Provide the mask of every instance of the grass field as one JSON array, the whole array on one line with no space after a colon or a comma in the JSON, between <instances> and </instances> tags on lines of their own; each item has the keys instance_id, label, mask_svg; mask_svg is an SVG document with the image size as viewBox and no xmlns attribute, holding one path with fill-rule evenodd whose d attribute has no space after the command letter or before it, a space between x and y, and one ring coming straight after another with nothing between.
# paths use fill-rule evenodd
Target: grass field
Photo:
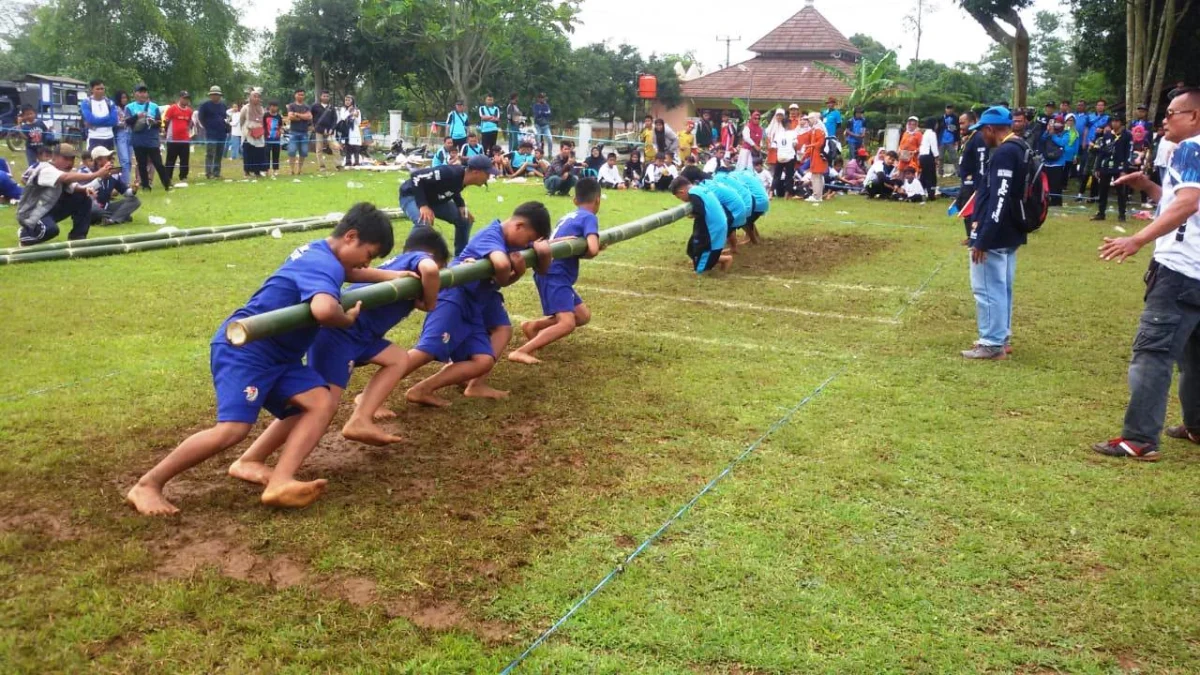
<instances>
[{"instance_id":1,"label":"grass field","mask_svg":"<svg viewBox=\"0 0 1200 675\"><path fill-rule=\"evenodd\" d=\"M1144 255L1120 267L1096 262L1095 245L1111 229L1073 208L1054 216L1020 255L1012 361L967 364L958 355L975 337L961 227L945 218L945 205L894 205L849 198L822 205L777 202L761 226L768 242L741 250L732 273L698 278L687 271L685 221L611 248L583 267L580 289L596 318L532 368L501 362L493 380L514 395L500 403L453 398L449 410L409 409L394 395L403 444L375 450L327 435L302 475L331 479L328 495L308 510L282 513L258 506L256 489L223 476L234 450L167 488L183 515L174 519L138 518L121 498L140 473L214 416L206 346L215 328L308 233L115 257L0 268L0 371L0 660L6 672L310 672L498 672L761 434L794 409L795 414L525 662L523 671L553 673L1197 672L1200 666L1200 452L1171 441L1158 465L1138 465L1094 456L1087 444L1119 433L1129 347L1140 311ZM182 227L323 214L365 199L394 207L398 176L360 173L325 178L204 184L148 196L135 224L93 234L147 230L151 213ZM466 193L481 224L543 194L536 186L507 185ZM600 215L602 226L622 223L677 203L665 195L611 193ZM526 280L505 292L515 318L539 313L535 288ZM415 316L391 337L411 345L421 321ZM0 247L16 243L8 209ZM556 197L548 203L557 218L570 204Z\"/></svg>"}]
</instances>

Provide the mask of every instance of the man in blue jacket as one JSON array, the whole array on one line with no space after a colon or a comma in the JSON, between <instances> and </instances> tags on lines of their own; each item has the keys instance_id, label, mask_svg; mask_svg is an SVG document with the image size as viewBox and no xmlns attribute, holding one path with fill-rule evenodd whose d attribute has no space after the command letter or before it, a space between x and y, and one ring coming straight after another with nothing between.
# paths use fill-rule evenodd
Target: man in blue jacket
<instances>
[{"instance_id":1,"label":"man in blue jacket","mask_svg":"<svg viewBox=\"0 0 1200 675\"><path fill-rule=\"evenodd\" d=\"M991 151L987 161L982 184L977 187L974 226L969 238L970 254L970 280L977 308L978 341L971 349L961 352L964 358L976 360L1004 360L1010 352L1012 301L1017 248L1027 242L1027 236L1021 224L1022 212L1020 202L1026 179L1025 162L1026 146L1012 131L1012 114L1004 107L996 106L986 110L972 129L981 135L986 145Z\"/></svg>"},{"instance_id":2,"label":"man in blue jacket","mask_svg":"<svg viewBox=\"0 0 1200 675\"><path fill-rule=\"evenodd\" d=\"M115 150L115 134L114 129L118 121L117 107L113 101L105 96L106 91L105 84L100 79L94 79L89 83L91 95L79 104L80 112L87 129L87 152L98 146L102 146L110 150Z\"/></svg>"},{"instance_id":3,"label":"man in blue jacket","mask_svg":"<svg viewBox=\"0 0 1200 675\"><path fill-rule=\"evenodd\" d=\"M206 155L205 160L205 173L207 179L219 179L221 175L221 162L228 132L227 125L227 107L223 100L223 92L219 86L213 85L209 91L209 99L198 108L199 121L205 132Z\"/></svg>"},{"instance_id":4,"label":"man in blue jacket","mask_svg":"<svg viewBox=\"0 0 1200 675\"><path fill-rule=\"evenodd\" d=\"M550 127L551 119L551 108L547 101L547 95L543 92L538 95L533 107L533 113L538 145L542 145L544 140L543 152L546 154L553 154L553 145Z\"/></svg>"}]
</instances>

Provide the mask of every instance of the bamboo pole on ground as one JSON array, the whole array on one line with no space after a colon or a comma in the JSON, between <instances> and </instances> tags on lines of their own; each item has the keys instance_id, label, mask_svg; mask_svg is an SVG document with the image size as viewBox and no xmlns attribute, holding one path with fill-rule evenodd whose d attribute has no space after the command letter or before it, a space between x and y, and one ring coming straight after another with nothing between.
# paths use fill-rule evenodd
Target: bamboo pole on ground
<instances>
[{"instance_id":1,"label":"bamboo pole on ground","mask_svg":"<svg viewBox=\"0 0 1200 675\"><path fill-rule=\"evenodd\" d=\"M336 217L326 216L271 223L267 225L256 224L252 227L236 226L226 226L215 228L192 228L190 236L180 236L176 233L143 233L139 235L127 235L128 241L108 243L101 240L83 240L98 242L92 245L35 250L21 249L16 254L0 254L0 265L54 260L88 258L242 239L265 235L277 229L284 233L334 227L342 217L339 213ZM384 209L384 213L391 219L398 219L404 215L399 209Z\"/></svg>"},{"instance_id":2,"label":"bamboo pole on ground","mask_svg":"<svg viewBox=\"0 0 1200 675\"><path fill-rule=\"evenodd\" d=\"M315 325L309 303L303 303L234 321L227 326L226 337L232 345L241 346L249 342L277 335L300 328ZM420 296L421 286L419 279L404 278L376 284L349 291L342 295L342 306L347 309L361 301L364 310ZM688 203L600 232L601 245L609 245L639 236L672 223L689 215L692 211ZM441 286L445 288L485 279L494 275L492 264L486 259L469 264L452 267L441 271ZM586 240L580 237L551 244L551 255L556 259L579 256L586 251ZM536 262L536 254L531 248L521 252L528 266L533 267Z\"/></svg>"}]
</instances>

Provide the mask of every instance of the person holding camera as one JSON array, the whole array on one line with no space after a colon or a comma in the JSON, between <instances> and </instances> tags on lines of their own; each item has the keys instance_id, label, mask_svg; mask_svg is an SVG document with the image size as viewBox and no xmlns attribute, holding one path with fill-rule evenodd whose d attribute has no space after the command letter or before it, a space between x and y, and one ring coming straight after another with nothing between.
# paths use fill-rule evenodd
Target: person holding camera
<instances>
[{"instance_id":1,"label":"person holding camera","mask_svg":"<svg viewBox=\"0 0 1200 675\"><path fill-rule=\"evenodd\" d=\"M146 84L140 84L135 87L134 94L135 100L126 106L127 122L131 129L131 139L136 161L140 187L148 191L152 190L152 183L149 173L149 165L153 166L165 191L170 191L170 179L163 162L160 146L161 112L159 107L151 101Z\"/></svg>"}]
</instances>

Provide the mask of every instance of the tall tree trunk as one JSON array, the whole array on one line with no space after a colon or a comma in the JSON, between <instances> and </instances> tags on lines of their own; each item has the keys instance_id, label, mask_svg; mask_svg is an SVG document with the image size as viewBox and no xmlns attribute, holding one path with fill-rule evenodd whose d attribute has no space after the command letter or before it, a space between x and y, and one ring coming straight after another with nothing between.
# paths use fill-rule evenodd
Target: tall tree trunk
<instances>
[{"instance_id":1,"label":"tall tree trunk","mask_svg":"<svg viewBox=\"0 0 1200 675\"><path fill-rule=\"evenodd\" d=\"M314 99L319 100L320 92L324 90L325 86L325 80L321 58L317 55L313 55L311 65L314 83Z\"/></svg>"},{"instance_id":2,"label":"tall tree trunk","mask_svg":"<svg viewBox=\"0 0 1200 675\"><path fill-rule=\"evenodd\" d=\"M1135 30L1136 23L1135 16L1138 10L1134 0L1126 0L1126 33L1127 37L1125 98L1126 102L1135 100L1136 91L1133 73L1136 67L1136 60L1135 55L1140 37Z\"/></svg>"},{"instance_id":3,"label":"tall tree trunk","mask_svg":"<svg viewBox=\"0 0 1200 675\"><path fill-rule=\"evenodd\" d=\"M1016 37L1012 41L1011 49L1013 64L1014 86L1014 100L1016 107L1021 108L1026 107L1028 88L1030 48L1030 38L1023 26L1019 26Z\"/></svg>"},{"instance_id":4,"label":"tall tree trunk","mask_svg":"<svg viewBox=\"0 0 1200 675\"><path fill-rule=\"evenodd\" d=\"M1177 12L1176 0L1166 0L1163 13L1158 44L1155 49L1154 71L1149 78L1149 111L1152 118L1156 115L1160 95L1165 83L1166 64L1177 25L1191 8L1192 0L1186 0Z\"/></svg>"}]
</instances>

